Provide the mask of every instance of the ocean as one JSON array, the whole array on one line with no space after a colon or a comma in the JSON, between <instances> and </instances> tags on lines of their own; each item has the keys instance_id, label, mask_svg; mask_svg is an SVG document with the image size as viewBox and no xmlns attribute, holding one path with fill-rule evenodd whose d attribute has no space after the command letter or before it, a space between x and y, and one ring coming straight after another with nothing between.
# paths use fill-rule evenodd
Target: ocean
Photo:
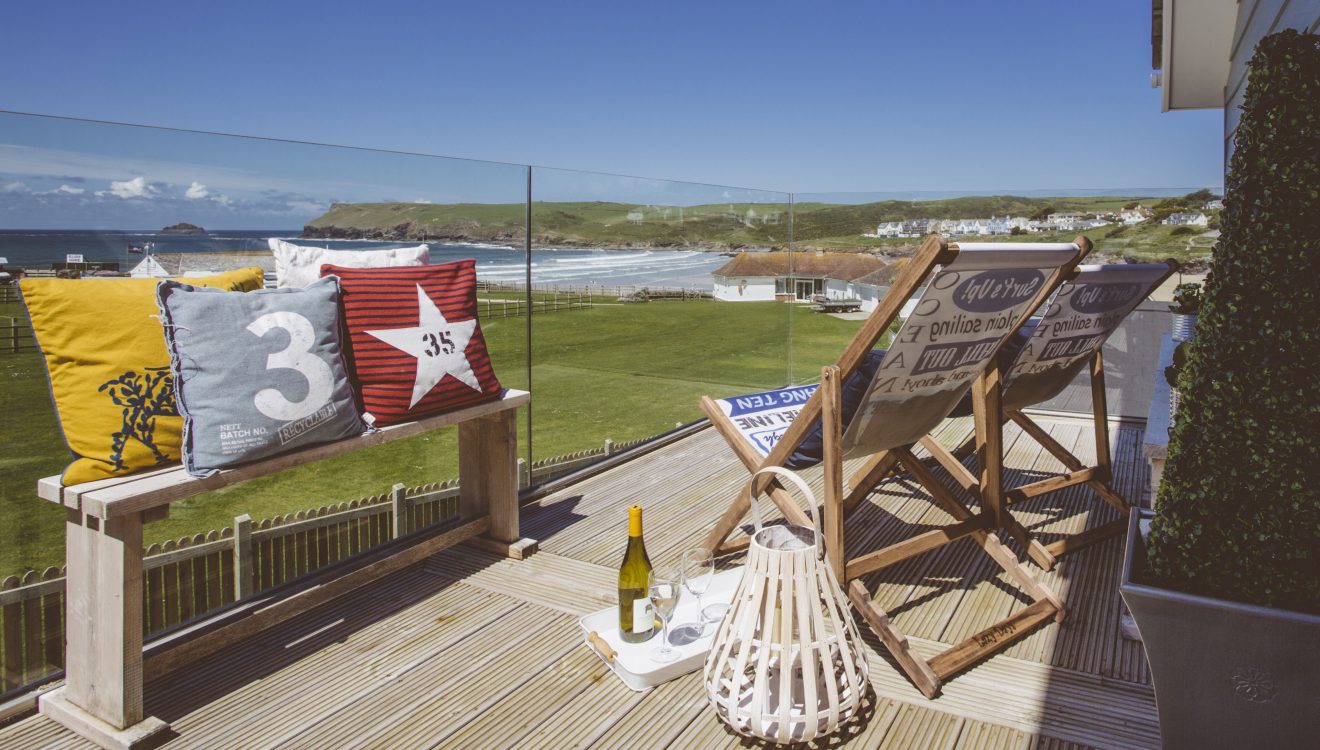
<instances>
[{"instance_id":1,"label":"ocean","mask_svg":"<svg viewBox=\"0 0 1320 750\"><path fill-rule=\"evenodd\" d=\"M117 261L125 272L142 260L144 255L128 253L128 245L144 246L152 242L155 253L266 251L268 237L278 237L297 244L338 249L380 249L413 245L418 243L353 240L301 240L295 230L221 230L202 236L129 231L25 230L0 230L0 255L10 267L50 268L51 263L64 261L67 254L82 254L85 261ZM630 285L662 287L712 288L711 272L728 260L719 253L684 250L541 248L532 252L532 271L534 284L583 285ZM476 244L429 243L432 264L474 257L479 279L495 282L522 282L525 278L525 251L521 248Z\"/></svg>"}]
</instances>

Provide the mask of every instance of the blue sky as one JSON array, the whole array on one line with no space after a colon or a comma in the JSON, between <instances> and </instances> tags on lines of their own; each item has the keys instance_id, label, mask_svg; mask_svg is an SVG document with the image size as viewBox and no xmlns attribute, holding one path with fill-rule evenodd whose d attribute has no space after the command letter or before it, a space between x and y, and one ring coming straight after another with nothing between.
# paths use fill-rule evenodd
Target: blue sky
<instances>
[{"instance_id":1,"label":"blue sky","mask_svg":"<svg viewBox=\"0 0 1320 750\"><path fill-rule=\"evenodd\" d=\"M1098 3L941 1L872 3L436 3L230 2L201 9L180 2L12 4L0 33L0 109L51 114L805 193L844 191L1011 191L1218 186L1222 177L1222 111L1159 113L1159 92L1150 88L1149 0ZM169 133L0 117L0 221L16 227L14 214L58 220L76 203L83 221L113 225L152 203L165 216L183 206L231 227L269 218L295 227L331 200L516 200L522 182L518 169ZM547 171L538 175L539 197L684 202L771 199L776 196Z\"/></svg>"}]
</instances>

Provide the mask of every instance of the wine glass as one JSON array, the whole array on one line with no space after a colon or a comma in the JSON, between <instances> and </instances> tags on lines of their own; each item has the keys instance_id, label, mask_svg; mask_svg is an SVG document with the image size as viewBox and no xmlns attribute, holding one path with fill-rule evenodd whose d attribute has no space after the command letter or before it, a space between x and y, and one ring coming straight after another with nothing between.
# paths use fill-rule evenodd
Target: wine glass
<instances>
[{"instance_id":1,"label":"wine glass","mask_svg":"<svg viewBox=\"0 0 1320 750\"><path fill-rule=\"evenodd\" d=\"M725 603L716 602L701 609L701 615L704 622L711 623L718 623L729 609L729 604ZM716 567L713 552L708 551L703 548L698 548L710 558L710 573L709 580L713 581Z\"/></svg>"},{"instance_id":2,"label":"wine glass","mask_svg":"<svg viewBox=\"0 0 1320 750\"><path fill-rule=\"evenodd\" d=\"M705 623L712 622L719 618L708 618L701 604L701 597L705 594L709 587L714 574L714 559L712 553L707 549L697 547L685 551L682 556L682 566L683 584L687 591L696 597L699 623L698 632L704 632Z\"/></svg>"},{"instance_id":3,"label":"wine glass","mask_svg":"<svg viewBox=\"0 0 1320 750\"><path fill-rule=\"evenodd\" d=\"M654 567L650 575L648 585L648 594L655 613L662 621L662 639L661 646L651 654L654 661L664 663L672 662L678 659L679 653L669 645L669 624L677 605L681 586L681 575L679 571L667 568Z\"/></svg>"}]
</instances>

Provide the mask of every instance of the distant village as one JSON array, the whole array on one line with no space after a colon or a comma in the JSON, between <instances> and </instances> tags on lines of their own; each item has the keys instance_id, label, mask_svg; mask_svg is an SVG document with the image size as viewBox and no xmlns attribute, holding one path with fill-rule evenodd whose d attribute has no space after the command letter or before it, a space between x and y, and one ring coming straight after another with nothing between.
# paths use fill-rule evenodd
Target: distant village
<instances>
[{"instance_id":1,"label":"distant village","mask_svg":"<svg viewBox=\"0 0 1320 750\"><path fill-rule=\"evenodd\" d=\"M870 253L817 251L813 252L774 252L741 252L713 272L713 297L720 301L740 302L765 301L812 303L817 310L850 309L865 314L875 309L902 262ZM1200 209L1165 213L1137 205L1111 213L1054 212L1041 219L1008 216L977 219L907 219L880 223L874 232L863 236L883 238L919 238L933 233L948 237L958 237L1024 234L1052 231L1083 231L1112 224L1133 225L1157 221L1162 225L1209 229L1210 219L1206 212L1222 209L1222 200L1211 200Z\"/></svg>"},{"instance_id":2,"label":"distant village","mask_svg":"<svg viewBox=\"0 0 1320 750\"><path fill-rule=\"evenodd\" d=\"M1137 206L1116 212L1104 212L1092 214L1079 212L1060 212L1048 214L1043 220L1007 216L969 219L906 219L879 223L874 233L864 233L863 236L873 238L911 238L922 237L933 233L948 237L971 236L989 236L1036 233L1051 231L1084 231L1113 224L1135 225L1152 220L1153 212L1144 206ZM1165 225L1207 227L1210 219L1202 210L1171 213L1159 223ZM1222 201L1217 200L1206 203L1205 210L1222 209Z\"/></svg>"}]
</instances>

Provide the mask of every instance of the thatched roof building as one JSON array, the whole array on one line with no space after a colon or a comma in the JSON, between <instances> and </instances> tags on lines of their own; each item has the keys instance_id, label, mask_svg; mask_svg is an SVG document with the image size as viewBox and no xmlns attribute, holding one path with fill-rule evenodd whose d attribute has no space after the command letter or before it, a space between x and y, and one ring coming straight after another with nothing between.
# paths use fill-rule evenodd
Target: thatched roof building
<instances>
[{"instance_id":1,"label":"thatched roof building","mask_svg":"<svg viewBox=\"0 0 1320 750\"><path fill-rule=\"evenodd\" d=\"M815 277L836 279L842 281L851 281L882 270L888 264L882 259L873 255L858 253L771 252L752 253L744 252L739 254L724 265L712 272L714 276L727 278L738 277Z\"/></svg>"}]
</instances>

